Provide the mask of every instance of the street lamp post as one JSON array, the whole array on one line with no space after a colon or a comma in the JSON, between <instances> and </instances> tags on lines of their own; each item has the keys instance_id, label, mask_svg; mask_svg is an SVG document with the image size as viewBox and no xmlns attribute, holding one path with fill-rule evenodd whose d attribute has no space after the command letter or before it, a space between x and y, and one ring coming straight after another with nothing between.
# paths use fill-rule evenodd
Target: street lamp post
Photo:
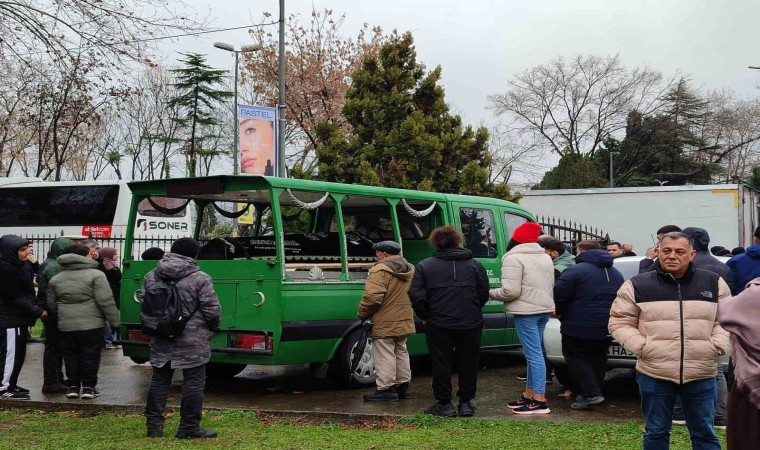
<instances>
[{"instance_id":1,"label":"street lamp post","mask_svg":"<svg viewBox=\"0 0 760 450\"><path fill-rule=\"evenodd\" d=\"M278 134L279 177L286 177L285 150L285 108L285 36L285 0L279 0L279 10L280 14L279 23L278 80Z\"/></svg>"},{"instance_id":2,"label":"street lamp post","mask_svg":"<svg viewBox=\"0 0 760 450\"><path fill-rule=\"evenodd\" d=\"M234 74L234 97L233 112L234 116L233 127L234 131L233 154L233 174L239 174L238 159L239 130L238 117L238 74L239 54L261 50L262 47L257 44L242 46L240 50L235 50L234 46L221 42L214 42L213 47L234 53L235 57Z\"/></svg>"}]
</instances>

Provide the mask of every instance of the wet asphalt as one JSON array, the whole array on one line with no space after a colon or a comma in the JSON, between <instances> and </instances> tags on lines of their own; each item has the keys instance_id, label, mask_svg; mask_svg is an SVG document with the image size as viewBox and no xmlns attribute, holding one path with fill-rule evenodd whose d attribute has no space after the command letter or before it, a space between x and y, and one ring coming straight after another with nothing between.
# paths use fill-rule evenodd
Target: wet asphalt
<instances>
[{"instance_id":1,"label":"wet asphalt","mask_svg":"<svg viewBox=\"0 0 760 450\"><path fill-rule=\"evenodd\" d=\"M289 414L298 413L313 417L384 415L408 415L417 413L434 403L429 363L423 358L413 360L412 399L389 403L369 403L362 400L362 394L373 392L372 388L357 389L345 388L327 379L310 375L307 366L250 366L238 376L226 381L209 381L206 388L204 406L209 408L250 410ZM546 387L551 414L547 415L524 417L513 416L505 404L519 397L525 384L515 378L524 371L524 360L518 352L484 351L481 358L475 416L516 420L546 420L562 422L624 422L642 419L633 370L617 370L608 372L603 391L607 401L589 411L575 411L570 408L571 400L558 397L560 386L556 381ZM45 394L41 392L43 343L29 343L27 357L18 384L31 390L32 400L23 402L13 401L14 406L27 405L31 407L41 406L65 409L92 405L93 409L140 410L144 402L152 371L148 364L138 365L122 355L121 350L103 350L98 387L102 395L94 400L68 399L62 394ZM167 405L178 407L181 395L181 371L176 371ZM456 374L452 383L456 391Z\"/></svg>"}]
</instances>

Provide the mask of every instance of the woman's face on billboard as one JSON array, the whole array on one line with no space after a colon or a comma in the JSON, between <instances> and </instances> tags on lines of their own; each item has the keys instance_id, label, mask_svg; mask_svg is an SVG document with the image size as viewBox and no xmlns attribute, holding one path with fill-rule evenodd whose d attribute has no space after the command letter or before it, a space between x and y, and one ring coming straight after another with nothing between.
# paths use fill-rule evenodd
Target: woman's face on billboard
<instances>
[{"instance_id":1,"label":"woman's face on billboard","mask_svg":"<svg viewBox=\"0 0 760 450\"><path fill-rule=\"evenodd\" d=\"M265 120L248 119L244 119L239 121L240 145L240 158L241 172L246 174L273 175L272 171L275 164L274 151L274 135L273 122ZM269 166L269 173L267 173L267 166Z\"/></svg>"}]
</instances>

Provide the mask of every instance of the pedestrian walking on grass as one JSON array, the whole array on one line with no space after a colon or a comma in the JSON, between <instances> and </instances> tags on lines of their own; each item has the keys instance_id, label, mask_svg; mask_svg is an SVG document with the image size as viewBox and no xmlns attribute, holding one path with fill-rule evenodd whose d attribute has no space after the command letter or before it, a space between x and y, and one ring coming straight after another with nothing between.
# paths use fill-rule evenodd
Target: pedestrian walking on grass
<instances>
[{"instance_id":1,"label":"pedestrian walking on grass","mask_svg":"<svg viewBox=\"0 0 760 450\"><path fill-rule=\"evenodd\" d=\"M164 412L174 370L182 368L183 378L179 428L175 436L179 438L215 438L218 432L201 428L203 393L205 385L205 368L210 358L211 340L220 323L221 309L211 278L198 267L196 259L201 246L193 238L181 238L174 242L169 253L162 258L155 269L147 273L144 279L142 292L162 279L175 283L186 316L195 311L188 320L183 332L174 339L150 337L150 362L153 372L147 397L145 412L148 438L163 437L164 425Z\"/></svg>"},{"instance_id":2,"label":"pedestrian walking on grass","mask_svg":"<svg viewBox=\"0 0 760 450\"><path fill-rule=\"evenodd\" d=\"M410 362L406 344L407 337L415 333L412 308L408 293L415 267L400 256L401 248L399 244L393 241L383 241L373 245L378 261L369 271L358 311L359 318L363 320L371 319L373 325L369 333L372 340L371 350L377 376L376 382L377 388L374 393L364 395L364 401L396 401L411 398L410 382L411 378Z\"/></svg>"},{"instance_id":3,"label":"pedestrian walking on grass","mask_svg":"<svg viewBox=\"0 0 760 450\"><path fill-rule=\"evenodd\" d=\"M460 248L464 238L454 227L446 226L434 230L428 239L436 251L433 256L418 263L409 293L416 314L423 320L427 342L432 361L433 391L436 403L424 411L428 414L446 417L457 416L468 417L474 415L475 409L472 401L476 396L481 336L484 323L482 309L488 298L488 278L485 270L469 249ZM460 400L456 412L452 404L452 387L451 383L452 365L455 360L457 364L459 389L456 394Z\"/></svg>"},{"instance_id":4,"label":"pedestrian walking on grass","mask_svg":"<svg viewBox=\"0 0 760 450\"><path fill-rule=\"evenodd\" d=\"M520 415L546 414L550 413L545 394L546 380L546 367L542 350L543 333L550 315L555 309L553 298L554 274L554 267L551 259L537 242L542 229L537 223L527 222L516 228L507 247L507 252L502 259L501 288L489 291L491 298L505 303L505 311L514 315L516 328L528 364L526 389L518 400L506 404L514 413Z\"/></svg>"},{"instance_id":5,"label":"pedestrian walking on grass","mask_svg":"<svg viewBox=\"0 0 760 450\"><path fill-rule=\"evenodd\" d=\"M97 386L99 369L103 344L103 329L107 321L113 328L119 326L119 313L106 277L98 268L98 263L89 257L89 248L84 245L75 245L70 247L56 260L62 270L50 279L47 291L47 305L53 316L57 314L61 340L63 357L69 384L66 396L72 398L93 399L100 395Z\"/></svg>"}]
</instances>

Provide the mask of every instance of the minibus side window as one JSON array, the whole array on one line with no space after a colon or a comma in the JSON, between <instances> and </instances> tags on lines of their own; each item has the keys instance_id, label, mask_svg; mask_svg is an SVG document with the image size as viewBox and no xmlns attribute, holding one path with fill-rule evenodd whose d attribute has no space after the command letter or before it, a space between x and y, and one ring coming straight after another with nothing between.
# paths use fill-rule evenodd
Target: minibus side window
<instances>
[{"instance_id":1,"label":"minibus side window","mask_svg":"<svg viewBox=\"0 0 760 450\"><path fill-rule=\"evenodd\" d=\"M475 258L497 258L495 233L493 227L493 216L491 211L486 209L472 208L460 208L460 221L465 241L464 247L471 250Z\"/></svg>"},{"instance_id":2,"label":"minibus side window","mask_svg":"<svg viewBox=\"0 0 760 450\"><path fill-rule=\"evenodd\" d=\"M506 228L506 232L508 239L510 238L515 229L524 223L528 222L530 220L520 215L508 212L504 212L504 220Z\"/></svg>"}]
</instances>

